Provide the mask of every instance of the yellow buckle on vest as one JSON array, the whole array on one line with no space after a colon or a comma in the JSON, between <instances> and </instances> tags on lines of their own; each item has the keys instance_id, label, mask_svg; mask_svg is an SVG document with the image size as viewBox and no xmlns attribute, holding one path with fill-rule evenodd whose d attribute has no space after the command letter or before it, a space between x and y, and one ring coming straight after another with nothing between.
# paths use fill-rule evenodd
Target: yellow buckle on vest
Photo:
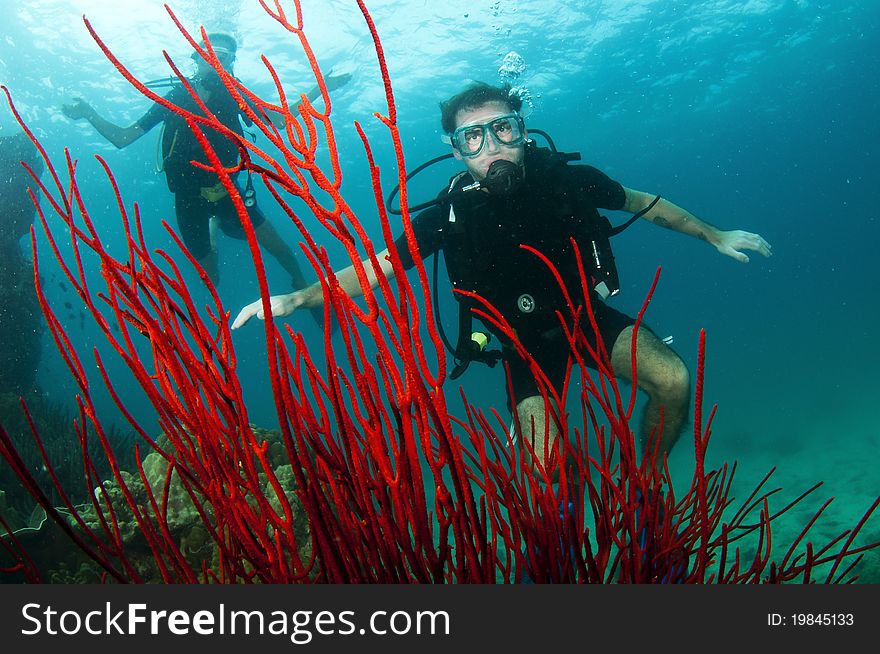
<instances>
[{"instance_id":1,"label":"yellow buckle on vest","mask_svg":"<svg viewBox=\"0 0 880 654\"><path fill-rule=\"evenodd\" d=\"M219 182L211 187L201 187L200 192L201 197L210 202L215 203L227 196L227 191L221 182Z\"/></svg>"}]
</instances>

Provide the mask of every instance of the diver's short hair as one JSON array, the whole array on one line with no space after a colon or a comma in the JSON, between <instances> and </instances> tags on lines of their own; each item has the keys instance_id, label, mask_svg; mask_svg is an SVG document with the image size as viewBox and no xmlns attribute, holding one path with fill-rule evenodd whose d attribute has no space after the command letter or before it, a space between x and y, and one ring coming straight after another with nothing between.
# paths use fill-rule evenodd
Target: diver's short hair
<instances>
[{"instance_id":1,"label":"diver's short hair","mask_svg":"<svg viewBox=\"0 0 880 654\"><path fill-rule=\"evenodd\" d=\"M459 93L445 101L440 103L441 113L441 125L445 133L452 134L456 127L455 122L458 111L474 109L491 102L498 102L506 104L514 111L519 111L522 106L522 99L515 94L511 94L511 85L504 85L499 87L490 85L484 82L475 82Z\"/></svg>"}]
</instances>

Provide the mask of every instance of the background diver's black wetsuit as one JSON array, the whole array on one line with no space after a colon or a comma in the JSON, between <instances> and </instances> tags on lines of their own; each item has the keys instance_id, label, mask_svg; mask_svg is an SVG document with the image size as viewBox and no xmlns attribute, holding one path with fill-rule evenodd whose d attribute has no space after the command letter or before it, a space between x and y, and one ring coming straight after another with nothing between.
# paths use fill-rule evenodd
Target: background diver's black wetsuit
<instances>
[{"instance_id":1,"label":"background diver's black wetsuit","mask_svg":"<svg viewBox=\"0 0 880 654\"><path fill-rule=\"evenodd\" d=\"M492 303L513 326L523 344L536 359L557 389L561 391L569 349L559 326L556 310L569 317L568 308L558 284L545 264L533 254L520 248L520 244L529 245L547 256L558 269L575 305L582 303L583 294L571 237L577 242L586 266L590 223L599 218L597 209L621 210L625 202L625 192L622 186L591 165L552 165L527 147L524 180L518 191L508 198L494 198L482 192L470 193L454 202L455 226L449 223L449 205L434 206L419 214L412 223L421 258L425 258L443 249L452 285L474 291ZM593 291L591 298L601 337L608 353L622 330L635 323L632 318L606 305ZM511 372L513 397L518 401L538 394L534 378L521 358L506 350ZM415 264L402 235L395 243L407 270ZM589 342L595 346L595 337L585 317L580 323ZM473 181L468 173L459 184L465 185ZM520 310L523 305L533 307L531 311Z\"/></svg>"},{"instance_id":2,"label":"background diver's black wetsuit","mask_svg":"<svg viewBox=\"0 0 880 654\"><path fill-rule=\"evenodd\" d=\"M162 141L164 170L168 187L175 195L175 205L178 228L187 248L196 259L201 259L211 252L209 218L216 217L222 230L230 237L244 240L245 234L232 201L228 195L222 193L215 199L209 199L203 193L213 197L209 190L217 187L219 181L215 172L203 170L192 165L193 160L207 163L207 157L190 129L179 115L156 103L136 123L145 133L161 122L166 123ZM236 102L219 81L212 86L210 95L205 103L222 124L241 135L243 131L238 118L240 111ZM224 166L233 166L238 160L238 150L234 143L215 130L202 128ZM172 103L196 114L202 113L184 86L175 86L166 97ZM254 226L258 226L265 221L265 216L256 204L247 209Z\"/></svg>"}]
</instances>

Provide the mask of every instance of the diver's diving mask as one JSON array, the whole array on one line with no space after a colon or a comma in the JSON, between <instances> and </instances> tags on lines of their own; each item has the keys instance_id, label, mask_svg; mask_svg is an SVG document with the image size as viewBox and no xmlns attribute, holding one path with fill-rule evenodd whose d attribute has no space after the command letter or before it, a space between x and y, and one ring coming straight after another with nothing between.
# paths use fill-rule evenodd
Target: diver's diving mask
<instances>
[{"instance_id":1,"label":"diver's diving mask","mask_svg":"<svg viewBox=\"0 0 880 654\"><path fill-rule=\"evenodd\" d=\"M229 67L235 60L235 52L222 46L213 46L214 53L222 67ZM191 58L198 63L201 61L207 63L198 52L193 52Z\"/></svg>"},{"instance_id":2,"label":"diver's diving mask","mask_svg":"<svg viewBox=\"0 0 880 654\"><path fill-rule=\"evenodd\" d=\"M478 156L482 151L485 145L488 132L492 135L497 144L511 147L520 145L524 142L525 130L523 118L517 112L497 117L486 123L461 126L455 130L449 139L449 141L462 157L471 158Z\"/></svg>"}]
</instances>

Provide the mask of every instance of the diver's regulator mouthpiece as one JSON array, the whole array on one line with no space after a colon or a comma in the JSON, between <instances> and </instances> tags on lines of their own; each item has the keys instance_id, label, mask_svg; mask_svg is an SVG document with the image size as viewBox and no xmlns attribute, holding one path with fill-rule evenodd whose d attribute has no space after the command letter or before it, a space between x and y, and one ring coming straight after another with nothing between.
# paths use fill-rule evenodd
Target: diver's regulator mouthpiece
<instances>
[{"instance_id":1,"label":"diver's regulator mouthpiece","mask_svg":"<svg viewBox=\"0 0 880 654\"><path fill-rule=\"evenodd\" d=\"M501 197L505 197L512 194L518 189L524 178L522 166L506 160L496 160L489 166L486 176L482 181L471 184L461 189L462 192L483 189L487 190L490 194Z\"/></svg>"}]
</instances>

